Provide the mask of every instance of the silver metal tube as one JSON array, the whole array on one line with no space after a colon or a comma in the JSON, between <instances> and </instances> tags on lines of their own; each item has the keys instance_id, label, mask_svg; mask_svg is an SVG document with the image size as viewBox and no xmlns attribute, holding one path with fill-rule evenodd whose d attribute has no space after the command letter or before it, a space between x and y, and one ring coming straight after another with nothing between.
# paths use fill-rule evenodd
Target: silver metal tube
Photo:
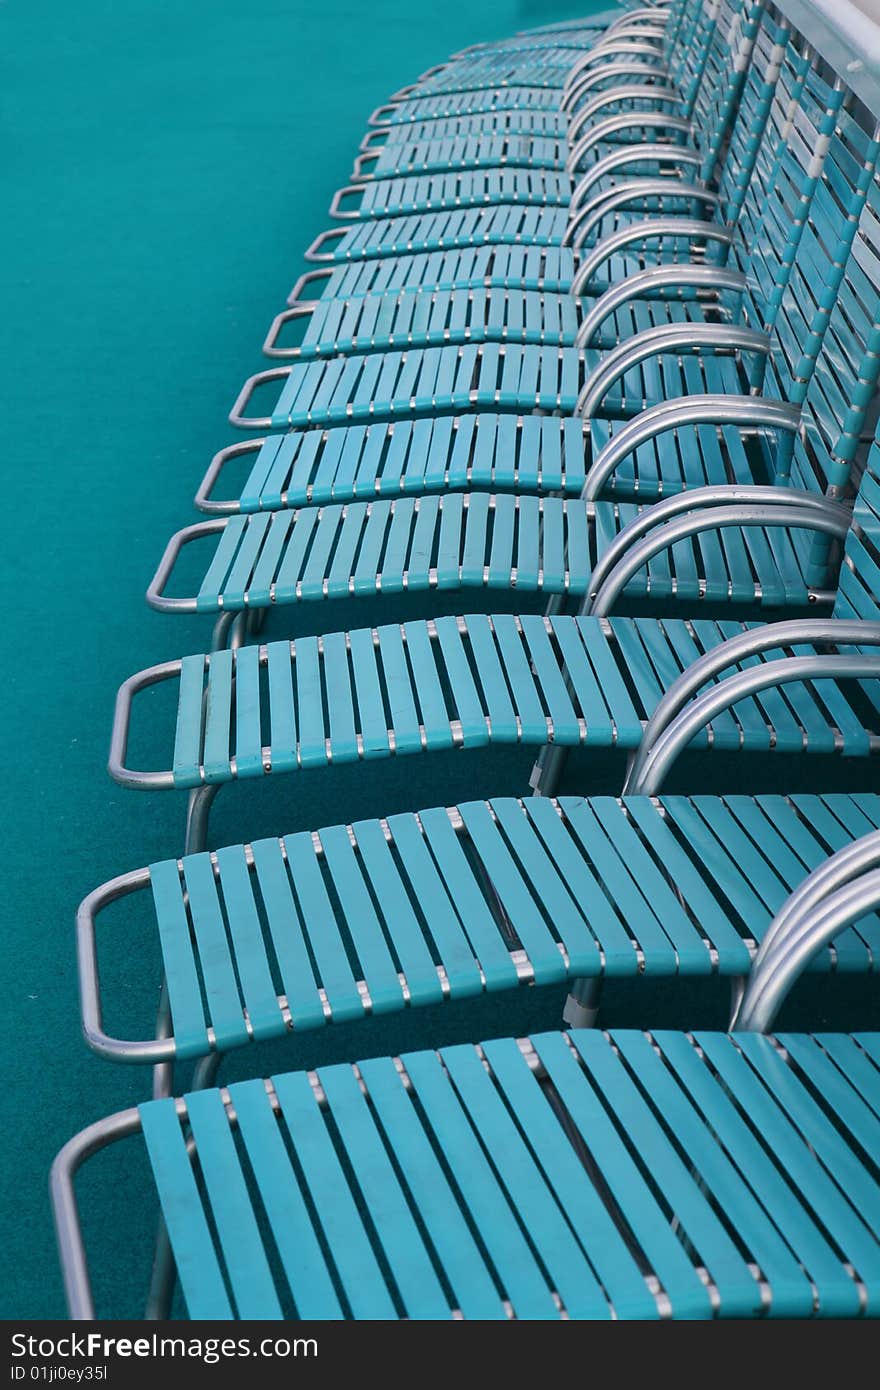
<instances>
[{"instance_id":1,"label":"silver metal tube","mask_svg":"<svg viewBox=\"0 0 880 1390\"><path fill-rule=\"evenodd\" d=\"M572 174L576 172L581 161L592 148L612 135L624 130L659 127L668 132L675 132L685 135L692 133L693 126L689 119L665 112L645 112L620 113L605 118L580 137L577 143L571 150L566 161L566 170ZM582 200L575 191L570 206L572 214L576 211Z\"/></svg>"},{"instance_id":2,"label":"silver metal tube","mask_svg":"<svg viewBox=\"0 0 880 1390\"><path fill-rule=\"evenodd\" d=\"M690 706L676 717L654 741L637 776L628 779L626 795L657 795L672 764L697 734L719 713L742 700L765 689L799 681L880 678L880 657L857 655L810 655L800 657L794 656L764 663L737 673L696 698Z\"/></svg>"},{"instance_id":3,"label":"silver metal tube","mask_svg":"<svg viewBox=\"0 0 880 1390\"><path fill-rule=\"evenodd\" d=\"M654 291L668 288L689 287L716 293L725 290L741 294L747 286L746 276L741 272L710 265L687 265L660 265L636 272L610 287L595 303L583 319L575 339L575 347L590 346L593 336L605 319L617 311L623 304L649 295ZM576 294L575 285L580 276L580 271L572 284L572 294Z\"/></svg>"},{"instance_id":4,"label":"silver metal tube","mask_svg":"<svg viewBox=\"0 0 880 1390\"><path fill-rule=\"evenodd\" d=\"M195 598L175 598L165 596L163 592L182 548L185 544L208 535L217 534L225 529L228 520L219 518L214 520L196 523L177 531L169 540L159 564L146 592L147 603L156 610L166 612L197 612L197 602Z\"/></svg>"},{"instance_id":5,"label":"silver metal tube","mask_svg":"<svg viewBox=\"0 0 880 1390\"><path fill-rule=\"evenodd\" d=\"M175 786L173 771L145 772L130 769L125 766L130 725L132 700L135 694L151 685L178 676L182 668L181 660L176 660L148 668L130 677L120 686L116 699L108 765L110 776L120 784L140 788L169 789Z\"/></svg>"},{"instance_id":6,"label":"silver metal tube","mask_svg":"<svg viewBox=\"0 0 880 1390\"><path fill-rule=\"evenodd\" d=\"M586 598L583 610L597 617L607 617L617 598L630 580L657 554L681 540L704 531L755 526L812 530L840 538L846 537L851 518L844 507L825 512L808 506L785 505L784 495L772 502L750 505L729 504L675 517L658 526L655 531L635 541L602 582L592 600Z\"/></svg>"},{"instance_id":7,"label":"silver metal tube","mask_svg":"<svg viewBox=\"0 0 880 1390\"><path fill-rule=\"evenodd\" d=\"M680 95L675 87L664 84L642 84L640 85L623 85L599 92L582 107L578 109L570 124L567 132L569 142L572 146L578 138L584 126L592 119L596 112L616 102L627 100L649 99L672 104L680 102Z\"/></svg>"},{"instance_id":8,"label":"silver metal tube","mask_svg":"<svg viewBox=\"0 0 880 1390\"><path fill-rule=\"evenodd\" d=\"M580 293L587 292L594 276L600 267L630 245L674 236L691 240L703 240L714 241L724 245L732 245L733 235L732 230L709 221L690 217L664 216L651 218L619 228L605 236L591 251L579 267L578 273Z\"/></svg>"},{"instance_id":9,"label":"silver metal tube","mask_svg":"<svg viewBox=\"0 0 880 1390\"><path fill-rule=\"evenodd\" d=\"M243 441L221 449L214 455L194 498L195 506L204 513L225 514L238 513L241 509L238 499L226 501L214 501L210 495L223 468L230 459L250 453L257 454L267 440L263 437L258 439Z\"/></svg>"},{"instance_id":10,"label":"silver metal tube","mask_svg":"<svg viewBox=\"0 0 880 1390\"><path fill-rule=\"evenodd\" d=\"M229 422L236 428L272 428L274 422L272 416L254 417L247 418L243 413L255 389L269 380L277 380L289 376L291 367L280 367L263 370L249 377L243 385L234 403L229 415Z\"/></svg>"},{"instance_id":11,"label":"silver metal tube","mask_svg":"<svg viewBox=\"0 0 880 1390\"><path fill-rule=\"evenodd\" d=\"M641 743L631 766L624 789L625 793L633 792L645 758L654 741L704 685L722 671L764 651L801 644L879 646L880 642L880 622L873 623L829 617L817 619L790 619L750 628L721 643L692 663L671 685L659 702L646 726Z\"/></svg>"},{"instance_id":12,"label":"silver metal tube","mask_svg":"<svg viewBox=\"0 0 880 1390\"><path fill-rule=\"evenodd\" d=\"M843 930L880 906L880 870L875 869L856 879L822 901L807 929L802 932L798 941L791 944L786 956L771 969L755 968L747 986L736 1025L737 1031L768 1031L780 1007L795 982L819 950Z\"/></svg>"},{"instance_id":13,"label":"silver metal tube","mask_svg":"<svg viewBox=\"0 0 880 1390\"><path fill-rule=\"evenodd\" d=\"M564 244L569 244L577 251L581 250L594 229L600 225L610 212L632 205L634 209L640 201L648 197L680 199L688 203L701 202L710 207L718 206L719 196L700 185L675 176L657 176L640 178L629 178L596 193L580 207L576 215L571 218L564 235ZM570 287L570 293L577 297L587 284L579 268ZM625 285L631 277L617 283Z\"/></svg>"},{"instance_id":14,"label":"silver metal tube","mask_svg":"<svg viewBox=\"0 0 880 1390\"><path fill-rule=\"evenodd\" d=\"M632 164L647 161L673 165L698 167L702 161L700 154L687 146L662 143L648 143L641 145L625 145L613 150L599 160L583 175L573 192L571 208L575 209L584 204L586 195L593 186L609 175ZM562 245L570 244L571 223L563 237Z\"/></svg>"},{"instance_id":15,"label":"silver metal tube","mask_svg":"<svg viewBox=\"0 0 880 1390\"><path fill-rule=\"evenodd\" d=\"M837 518L841 525L848 527L852 513L845 505L806 491L769 486L732 484L720 484L689 489L648 506L625 526L599 559L592 573L589 592L583 612L593 612L592 603L617 565L641 537L678 515L704 508L713 508L720 504L732 507L763 504L773 506L780 502Z\"/></svg>"},{"instance_id":16,"label":"silver metal tube","mask_svg":"<svg viewBox=\"0 0 880 1390\"><path fill-rule=\"evenodd\" d=\"M92 1320L95 1315L87 1258L83 1241L74 1186L76 1172L87 1158L116 1139L132 1134L140 1129L139 1109L133 1107L110 1116L86 1128L67 1142L57 1155L52 1165L49 1182L51 1204L69 1315L72 1320Z\"/></svg>"},{"instance_id":17,"label":"silver metal tube","mask_svg":"<svg viewBox=\"0 0 880 1390\"><path fill-rule=\"evenodd\" d=\"M749 396L729 396L718 393L669 399L643 411L616 431L596 457L588 472L581 496L588 501L595 501L600 495L608 479L622 461L631 455L643 444L669 430L697 424L733 424L742 429L767 427L790 433L796 432L800 423L800 408L789 403Z\"/></svg>"},{"instance_id":18,"label":"silver metal tube","mask_svg":"<svg viewBox=\"0 0 880 1390\"><path fill-rule=\"evenodd\" d=\"M710 347L722 352L753 352L766 356L772 347L769 333L725 324L673 324L654 327L634 335L606 353L601 363L592 373L583 387L577 401L574 414L589 420L597 411L611 387L631 369L647 359L670 352L687 353Z\"/></svg>"}]
</instances>

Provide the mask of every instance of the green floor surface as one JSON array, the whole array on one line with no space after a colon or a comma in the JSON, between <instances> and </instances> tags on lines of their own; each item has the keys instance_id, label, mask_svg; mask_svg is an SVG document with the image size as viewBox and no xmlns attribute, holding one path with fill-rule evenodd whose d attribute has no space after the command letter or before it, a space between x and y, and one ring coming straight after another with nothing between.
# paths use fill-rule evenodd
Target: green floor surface
<instances>
[{"instance_id":1,"label":"green floor surface","mask_svg":"<svg viewBox=\"0 0 880 1390\"><path fill-rule=\"evenodd\" d=\"M191 496L212 452L231 437L224 419L243 376L258 368L264 331L301 269L300 252L324 225L332 192L346 182L367 115L395 89L460 46L591 7L490 0L460 6L387 0L369 7L333 0L311 7L293 0L186 0L180 4L7 0L0 13L5 169L0 266L4 376L2 550L7 597L4 696L4 1054L2 1143L4 1231L1 1316L21 1319L64 1315L46 1192L50 1157L75 1128L145 1097L147 1077L91 1057L79 1039L72 929L74 908L84 893L110 875L180 851L182 798L124 792L103 771L115 689L127 673L155 661L204 648L206 626L150 613L143 592L168 533L193 518ZM218 801L213 843L454 799L456 795L523 790L528 757L494 754L482 761L410 759L365 782L360 768L237 790ZM558 1018L559 996L534 993L516 1000L353 1027L235 1059L226 1075L431 1043L441 1025L446 1039L552 1025ZM100 1310L138 1316L151 1214L131 1199L139 1173L123 1152L100 1160L82 1186ZM701 985L699 991L611 991L608 1017L648 1023L675 1017L694 1023L723 1019L723 989ZM123 1007L142 1011L155 984L152 954L133 930L113 954L106 978Z\"/></svg>"}]
</instances>

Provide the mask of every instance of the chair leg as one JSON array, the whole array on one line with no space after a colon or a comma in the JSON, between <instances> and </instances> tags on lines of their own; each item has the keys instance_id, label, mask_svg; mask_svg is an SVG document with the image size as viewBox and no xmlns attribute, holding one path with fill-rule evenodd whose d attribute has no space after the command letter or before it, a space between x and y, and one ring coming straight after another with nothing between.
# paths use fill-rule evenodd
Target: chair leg
<instances>
[{"instance_id":1,"label":"chair leg","mask_svg":"<svg viewBox=\"0 0 880 1390\"><path fill-rule=\"evenodd\" d=\"M601 977L577 979L573 982L563 1010L563 1021L573 1028L586 1028L595 1026L598 1014L603 981Z\"/></svg>"},{"instance_id":2,"label":"chair leg","mask_svg":"<svg viewBox=\"0 0 880 1390\"><path fill-rule=\"evenodd\" d=\"M176 1279L176 1267L164 1219L159 1215L150 1282L145 1312L146 1320L165 1320L169 1317ZM194 1070L190 1090L205 1089L214 1084L222 1059L221 1054L214 1052L199 1060ZM193 1142L189 1139L188 1148Z\"/></svg>"},{"instance_id":3,"label":"chair leg","mask_svg":"<svg viewBox=\"0 0 880 1390\"><path fill-rule=\"evenodd\" d=\"M186 823L185 848L184 853L188 855L202 852L206 848L209 816L212 803L219 789L218 785L205 785L192 790L189 795Z\"/></svg>"},{"instance_id":4,"label":"chair leg","mask_svg":"<svg viewBox=\"0 0 880 1390\"><path fill-rule=\"evenodd\" d=\"M549 745L542 748L529 779L529 784L535 796L551 797L555 795L560 782L568 752L567 748L557 745Z\"/></svg>"},{"instance_id":5,"label":"chair leg","mask_svg":"<svg viewBox=\"0 0 880 1390\"><path fill-rule=\"evenodd\" d=\"M173 1087L173 1062L169 1061L157 1063L153 1068L152 1092L154 1100L171 1096ZM157 1017L156 1039L164 1039L171 1036L172 1023L167 979L163 978Z\"/></svg>"}]
</instances>

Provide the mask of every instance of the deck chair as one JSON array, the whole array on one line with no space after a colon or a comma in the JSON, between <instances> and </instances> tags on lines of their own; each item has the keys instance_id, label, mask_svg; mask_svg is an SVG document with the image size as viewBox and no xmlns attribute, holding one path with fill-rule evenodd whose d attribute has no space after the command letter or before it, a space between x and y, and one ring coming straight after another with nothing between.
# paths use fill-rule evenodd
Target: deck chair
<instances>
[{"instance_id":1,"label":"deck chair","mask_svg":"<svg viewBox=\"0 0 880 1390\"><path fill-rule=\"evenodd\" d=\"M125 680L117 695L109 767L113 779L132 788L190 790L186 852L204 849L211 802L220 786L234 780L424 752L517 743L551 751L537 769L533 784L544 796L555 793L564 752L570 747L617 747L635 753L625 790L650 795L684 748L755 753L794 752L865 758L880 749L880 621L878 617L876 477L869 473L847 539L838 595L831 617L755 624L695 619L610 618L497 614L407 622L185 657L146 669ZM143 688L165 681L177 682L177 717L166 769L142 770L127 766L127 753L134 698Z\"/></svg>"},{"instance_id":2,"label":"deck chair","mask_svg":"<svg viewBox=\"0 0 880 1390\"><path fill-rule=\"evenodd\" d=\"M290 1074L150 1102L93 1124L64 1146L52 1166L51 1193L69 1309L75 1319L95 1316L74 1188L75 1173L88 1156L126 1135L143 1135L189 1317L222 1318L658 1318L876 1316L880 1302L880 1190L876 1171L880 1140L880 1044L875 1034L762 1034L742 1029L727 1034L585 1030L463 1045ZM811 915L790 898L773 925L784 968L770 969L770 998L754 999L768 972L758 969L742 1004L741 1018L771 1019L803 961L880 903L880 872L874 869L817 898ZM152 1287L148 1316L169 1316L174 1271L170 1261ZM817 890L808 880L799 904Z\"/></svg>"},{"instance_id":3,"label":"deck chair","mask_svg":"<svg viewBox=\"0 0 880 1390\"><path fill-rule=\"evenodd\" d=\"M547 278L562 270L533 249L505 248L371 262L342 271L309 272L298 280L285 309L274 318L262 350L271 357L305 360L390 349L487 342L610 348L639 331L669 323L714 322L736 315L753 255L769 253L760 246L769 237L777 255L794 237L791 224L779 215L766 233L762 222L773 188L784 199L783 184L792 183L791 199L810 201L816 172L803 169L803 147L786 140L791 105L799 105L803 120L815 124L817 139L832 132L842 94L827 93L828 107L820 108L817 93L802 93L810 62L806 53L777 80L788 33L782 27L759 46L749 70L717 194L710 195L723 217L717 225L698 220L664 219L657 224L674 234L681 227L692 229L694 257L701 234L707 233L711 264L657 259L657 269L646 269L647 247L634 258L629 248L654 240L665 256L666 237L654 237L640 209L635 224L622 221L627 209L616 209L614 228L568 284L551 291ZM326 281L320 298L308 297L321 279ZM752 185L751 177L760 157L760 170ZM839 215L832 203L830 222Z\"/></svg>"},{"instance_id":4,"label":"deck chair","mask_svg":"<svg viewBox=\"0 0 880 1390\"><path fill-rule=\"evenodd\" d=\"M619 121L607 131L611 139L645 138L647 130L659 131L664 138L680 127L665 125L659 113L664 106L677 115L690 117L693 105L686 96L688 67L713 36L715 16L704 18L701 0L690 0L678 9L687 12L687 35L672 32L664 46L670 62L660 69L648 60L640 64L605 63L584 69L575 63L558 111L523 108L473 112L369 128L354 167L353 179L397 177L407 172L486 167L508 164L563 170L579 137L594 125L598 113L642 111L652 114L645 123ZM613 82L616 77L627 77L627 82ZM626 71L606 73L610 67ZM580 167L575 159L570 168Z\"/></svg>"},{"instance_id":5,"label":"deck chair","mask_svg":"<svg viewBox=\"0 0 880 1390\"><path fill-rule=\"evenodd\" d=\"M655 499L694 485L762 481L761 473L723 462L715 449L684 457L672 430L657 429L666 417L663 410L644 419L645 441L633 440L631 423L612 441L615 425L595 417L583 427L576 421L490 415L340 428L235 444L217 452L195 498L200 509L220 513L269 509L311 502L337 502L470 486L496 490L582 492L590 469L587 496ZM788 146L768 173L761 162L742 205L741 236L735 240L728 272L734 279L752 270L758 296L745 309L784 333L784 358L795 365L796 339L816 349L805 318L813 313L820 330L826 304L812 310L818 263L827 263L835 227L842 241L834 253L827 303L837 302L836 272L846 261L846 243L877 147L860 122L843 110L827 118L835 127L819 186L800 167ZM853 256L857 258L855 301L844 313L863 319L876 293L875 261L877 190L872 184ZM213 494L220 475L236 458L256 454L239 496L217 499ZM795 388L773 385L773 360L765 391L789 397L790 388L802 392L811 373L799 371ZM681 360L689 391L705 389L690 358ZM756 195L771 181L785 196L773 202L774 214L761 215L771 200ZM645 394L644 367L636 366L630 379ZM632 306L617 302L617 331ZM592 458L614 443L599 469L591 469ZM608 299L599 301L591 323L601 322ZM801 301L797 322L790 317L789 299ZM666 385L652 366L654 394ZM677 413L690 403L679 401L672 409L681 423L688 417ZM798 134L796 145L802 152L810 147ZM608 298L616 303L622 291L615 287ZM776 141L765 140L768 161Z\"/></svg>"},{"instance_id":6,"label":"deck chair","mask_svg":"<svg viewBox=\"0 0 880 1390\"><path fill-rule=\"evenodd\" d=\"M148 591L148 601L161 611L213 612L220 621L215 647L230 633L238 643L245 615L306 602L389 593L422 596L432 591L477 590L487 594L515 587L522 612L552 595L556 611L574 599L602 616L636 598L699 608L759 603L766 608L808 609L833 599L835 558L826 538L845 536L849 513L839 504L864 460L860 437L871 428L880 339L880 185L866 186L877 148L855 124L845 121L814 191L811 215L802 218L796 255L782 241L777 257L786 282L773 299L775 319L764 397L690 396L647 412L610 439L582 480L582 499L539 496L547 481L536 471L552 437L570 427L527 418L504 433L507 445L521 432L520 463L531 454L534 472L511 493L488 488L492 475L456 474L454 492L436 471L428 491L424 472L410 480L407 446L413 451L415 427L384 437L378 429L336 431L347 443L337 450L337 477L309 507L273 511L290 500L290 477L302 465L305 480L319 476L329 434L313 440L312 466L288 448L294 435L275 445L273 466L244 491L253 515L190 525L172 536ZM460 422L427 420L420 425L424 455L435 468L452 454L466 460L477 436ZM174 593L177 558L193 544L202 546L203 567L188 595ZM862 139L859 188L842 200L839 173L858 146ZM766 282L772 269L766 236L764 254L754 259L750 281ZM671 492L660 506L646 507L623 497ZM791 344L807 350L794 359Z\"/></svg>"},{"instance_id":7,"label":"deck chair","mask_svg":"<svg viewBox=\"0 0 880 1390\"><path fill-rule=\"evenodd\" d=\"M497 207L449 207L445 175L437 175L438 181L401 180L392 183L394 198L400 194L448 204L433 213L425 210L417 215L380 215L375 201L385 195L367 191L366 214L350 231L335 228L320 234L304 256L307 261L335 263L413 252L462 248L484 244L563 245L569 234L570 213L590 212L606 184L652 177L650 190L633 189L630 197L648 208L662 191L671 199L672 189L656 186L658 175L665 172L683 177L698 168L697 200L720 155L728 126L737 105L760 14L760 5L739 0L733 10L724 9L724 23L704 23L702 39L682 47L681 114L661 112L660 140L640 141L647 131L645 120L659 117L624 111L602 127L595 123L583 137L577 163L589 158L590 170L570 185L568 214L562 206L540 209L536 174L508 168L506 180L497 181L504 169L466 171L469 197L513 196L519 187L532 206L499 203ZM581 123L592 117L588 103L574 118ZM590 88L583 95L601 104L607 99ZM615 140L601 159L603 137ZM628 130L632 140L624 148L617 143ZM686 134L697 144L692 149L681 143Z\"/></svg>"},{"instance_id":8,"label":"deck chair","mask_svg":"<svg viewBox=\"0 0 880 1390\"><path fill-rule=\"evenodd\" d=\"M402 246L400 255L357 260L306 272L296 283L287 300L291 307L320 299L322 312L327 312L326 301L409 290L490 289L533 291L550 294L572 290L579 249L617 230L638 211L669 211L719 208L724 223L734 224L763 138L780 142L789 114L784 103L796 101L804 76L784 63L788 37L786 26L760 26L730 135L729 153L719 162L720 182L716 192L699 179L690 182L683 171L675 178L623 178L631 166L610 171L608 185L590 196L565 236L579 245L541 246L499 244L420 253ZM695 130L705 130L706 149L714 148L716 132L724 130L724 104L719 111L710 100L719 87L711 84L699 90L706 93L706 105L698 103L694 114ZM658 243L646 241L638 250L641 261L629 265L633 254L623 249L614 254L613 273L619 277L626 269L639 270L647 256L658 257ZM777 85L776 69L781 69L778 109L769 107ZM511 120L510 114L473 118L479 122ZM668 256L677 252L666 237L660 247ZM604 204L609 205L599 221L589 222ZM772 133L764 134L768 118L774 123ZM714 170L708 163L703 172L710 178Z\"/></svg>"},{"instance_id":9,"label":"deck chair","mask_svg":"<svg viewBox=\"0 0 880 1390\"><path fill-rule=\"evenodd\" d=\"M741 321L730 325L687 320L644 327L611 350L523 345L507 341L346 354L257 373L246 381L232 409L229 421L239 428L324 428L337 424L488 410L521 413L535 409L605 419L626 419L671 397L697 393L744 394L759 386L776 321L784 307L793 261L804 242L804 257L814 256L813 274L825 288L840 282L840 265L829 261L815 234L803 242L817 179L803 170L799 186L781 177L774 191L782 212L792 211L794 224L767 221L745 269L769 272L765 288L760 284L740 302ZM819 216L832 212L827 228L851 239L876 156L876 141L860 134L865 160L842 208L829 195L819 204ZM246 415L254 390L280 381L283 385L270 415ZM630 312L640 322L639 303L628 303L620 296L617 332ZM425 306L420 316L428 333L432 300L409 295L410 308ZM447 321L454 294L439 297L438 319ZM734 269L729 282L741 293L747 283L742 270ZM462 310L480 298L474 291L457 297ZM393 298L385 301L389 324L397 306ZM595 328L595 317L587 317L584 332ZM825 119L832 127L838 118L830 112ZM845 258L848 249L844 239L839 252Z\"/></svg>"},{"instance_id":10,"label":"deck chair","mask_svg":"<svg viewBox=\"0 0 880 1390\"><path fill-rule=\"evenodd\" d=\"M681 264L682 237L643 237L593 257L578 276L573 248L491 247L368 260L336 269L312 270L300 277L288 298L288 308L275 317L263 347L268 356L306 358L349 351L470 340L577 344L587 308L611 276L624 304L606 314L596 307L600 322L591 339L596 347L611 346L638 327L717 316L718 294L739 284L734 273L697 264L699 227L692 218L686 224L696 235L686 243L695 263ZM706 212L717 208L721 233L705 247L726 260L756 164L761 161L757 207L762 210L777 155L781 158L792 105L799 101L810 62L807 53L786 64L788 30L783 26L761 28L747 72L716 191L710 192L700 184L667 179L631 179L632 189L609 187L594 217L583 220L576 237L580 244L619 235L623 227L642 220L649 203L665 214L675 209L693 212L695 198ZM653 277L645 274L645 264L652 259L667 269ZM624 292L623 279L641 274ZM296 328L298 341L289 343L290 324ZM584 285L585 298L567 293ZM715 128L720 116L707 119L707 128ZM682 266L678 275L669 266L669 261Z\"/></svg>"},{"instance_id":11,"label":"deck chair","mask_svg":"<svg viewBox=\"0 0 880 1390\"><path fill-rule=\"evenodd\" d=\"M693 695L735 661L721 649L708 673L684 676L650 724L630 779L637 792L624 797L499 798L297 834L208 854L202 851L117 877L85 898L77 919L84 1034L101 1055L162 1065L168 1091L174 1060L202 1057L209 1069L222 1052L250 1041L380 1013L529 984L568 984L567 1020L594 1023L604 977L720 974L734 980L748 973L750 958L787 894L828 855L880 825L880 796L659 796L674 750ZM150 889L168 986L155 1039L142 1041L109 1037L104 1028L95 926L103 910L121 897ZM837 607L840 631L880 639L880 477L867 472L856 505ZM840 938L816 967L847 972L869 970L880 942L880 921ZM796 623L758 634L757 650L800 649ZM733 655L756 635L745 632L728 645ZM715 737L724 736L723 722L712 722ZM824 637L833 642L834 625L824 624ZM772 662L784 681L785 660ZM800 625L805 640L817 625ZM365 644L355 635L355 656Z\"/></svg>"}]
</instances>

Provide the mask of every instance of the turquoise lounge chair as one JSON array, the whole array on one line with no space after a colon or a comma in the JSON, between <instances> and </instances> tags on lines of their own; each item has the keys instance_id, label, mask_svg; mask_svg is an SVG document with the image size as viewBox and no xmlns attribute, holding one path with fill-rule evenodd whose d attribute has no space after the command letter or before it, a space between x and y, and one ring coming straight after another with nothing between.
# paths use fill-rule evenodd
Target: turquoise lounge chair
<instances>
[{"instance_id":1,"label":"turquoise lounge chair","mask_svg":"<svg viewBox=\"0 0 880 1390\"><path fill-rule=\"evenodd\" d=\"M142 1132L190 1318L410 1318L543 1319L876 1316L880 1305L880 1193L875 1170L880 1141L880 1044L876 1035L576 1031L516 1041L511 1038L328 1067L150 1102L90 1126L63 1148L52 1167L52 1200L71 1317L95 1316L73 1185L74 1173L89 1155L122 1136ZM757 970L740 1014L767 1026L804 958L880 902L880 870L816 895L815 880L785 905L776 922L777 965ZM149 1316L168 1316L172 1285L170 1272L153 1287ZM840 877L833 860L816 878Z\"/></svg>"}]
</instances>

